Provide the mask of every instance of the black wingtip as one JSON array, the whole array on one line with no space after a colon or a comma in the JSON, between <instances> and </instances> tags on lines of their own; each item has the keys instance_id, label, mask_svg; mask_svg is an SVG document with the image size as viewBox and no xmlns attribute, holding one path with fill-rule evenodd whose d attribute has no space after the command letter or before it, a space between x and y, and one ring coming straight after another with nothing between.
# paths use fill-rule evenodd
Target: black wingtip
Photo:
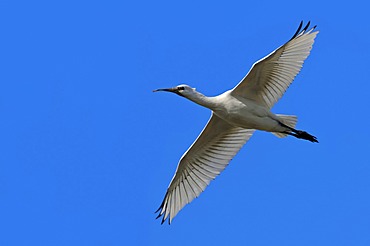
<instances>
[{"instance_id":1,"label":"black wingtip","mask_svg":"<svg viewBox=\"0 0 370 246\"><path fill-rule=\"evenodd\" d=\"M307 25L303 28L302 32L308 31L307 30L310 24L310 21L308 21Z\"/></svg>"},{"instance_id":2,"label":"black wingtip","mask_svg":"<svg viewBox=\"0 0 370 246\"><path fill-rule=\"evenodd\" d=\"M299 33L302 27L303 23L303 21L301 21L299 26L297 30L290 40L294 39Z\"/></svg>"},{"instance_id":3,"label":"black wingtip","mask_svg":"<svg viewBox=\"0 0 370 246\"><path fill-rule=\"evenodd\" d=\"M159 213L157 217L155 218L158 219L162 217L161 224L162 226L165 221L164 217L164 213L162 214Z\"/></svg>"},{"instance_id":4,"label":"black wingtip","mask_svg":"<svg viewBox=\"0 0 370 246\"><path fill-rule=\"evenodd\" d=\"M157 217L155 218L157 219L161 217L163 215L159 213Z\"/></svg>"},{"instance_id":5,"label":"black wingtip","mask_svg":"<svg viewBox=\"0 0 370 246\"><path fill-rule=\"evenodd\" d=\"M161 224L162 226L165 221L164 217L164 215L161 222Z\"/></svg>"},{"instance_id":6,"label":"black wingtip","mask_svg":"<svg viewBox=\"0 0 370 246\"><path fill-rule=\"evenodd\" d=\"M153 213L157 213L161 210L162 206L161 204L161 206Z\"/></svg>"},{"instance_id":7,"label":"black wingtip","mask_svg":"<svg viewBox=\"0 0 370 246\"><path fill-rule=\"evenodd\" d=\"M165 214L166 212L162 210L166 210L165 205L166 198L167 194L167 191L166 194L161 204L157 210L154 212L157 213L159 212L158 216L155 218L158 219L162 217L161 226L165 221Z\"/></svg>"},{"instance_id":8,"label":"black wingtip","mask_svg":"<svg viewBox=\"0 0 370 246\"><path fill-rule=\"evenodd\" d=\"M170 219L169 218L167 219L165 219L164 213L162 214L160 214L155 218L158 219L162 217L161 224L162 226L166 220L168 220L168 224L170 225Z\"/></svg>"},{"instance_id":9,"label":"black wingtip","mask_svg":"<svg viewBox=\"0 0 370 246\"><path fill-rule=\"evenodd\" d=\"M289 41L293 40L295 38L301 34L301 33L305 33L308 29L311 23L309 20L308 22L302 30L303 22L304 21L301 21L297 30ZM310 29L313 30L316 28L316 24L313 28Z\"/></svg>"},{"instance_id":10,"label":"black wingtip","mask_svg":"<svg viewBox=\"0 0 370 246\"><path fill-rule=\"evenodd\" d=\"M159 207L154 213L158 213L163 207L164 203L164 200Z\"/></svg>"}]
</instances>

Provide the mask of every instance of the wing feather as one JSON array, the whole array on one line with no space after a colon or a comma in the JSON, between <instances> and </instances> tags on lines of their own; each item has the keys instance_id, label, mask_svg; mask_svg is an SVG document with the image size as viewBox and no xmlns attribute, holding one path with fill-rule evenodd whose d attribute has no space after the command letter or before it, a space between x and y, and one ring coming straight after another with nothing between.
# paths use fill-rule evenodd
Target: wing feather
<instances>
[{"instance_id":1,"label":"wing feather","mask_svg":"<svg viewBox=\"0 0 370 246\"><path fill-rule=\"evenodd\" d=\"M217 116L213 114L200 135L194 143L182 157L179 163L175 174L168 188L163 201L157 212L159 212L158 218L162 216L162 224L167 218L170 224L172 220L183 207L201 194L213 179L221 173L240 149L249 139L253 135L254 129L245 129L233 126L224 121Z\"/></svg>"},{"instance_id":2,"label":"wing feather","mask_svg":"<svg viewBox=\"0 0 370 246\"><path fill-rule=\"evenodd\" d=\"M302 29L303 22L301 22L299 27L291 39L286 43L262 59L256 62L248 73L236 87L230 92L234 95L250 99L262 104L269 108L270 108L280 99L301 69L305 60L310 53L315 38L318 33L318 31L313 32L316 26L308 30L310 22Z\"/></svg>"}]
</instances>

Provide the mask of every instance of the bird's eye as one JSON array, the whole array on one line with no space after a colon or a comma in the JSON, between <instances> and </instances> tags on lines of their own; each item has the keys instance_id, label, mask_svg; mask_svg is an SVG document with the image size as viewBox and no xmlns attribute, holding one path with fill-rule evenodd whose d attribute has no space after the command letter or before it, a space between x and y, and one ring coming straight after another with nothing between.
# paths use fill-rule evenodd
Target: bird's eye
<instances>
[{"instance_id":1,"label":"bird's eye","mask_svg":"<svg viewBox=\"0 0 370 246\"><path fill-rule=\"evenodd\" d=\"M185 88L181 86L176 88L179 90L184 90Z\"/></svg>"}]
</instances>

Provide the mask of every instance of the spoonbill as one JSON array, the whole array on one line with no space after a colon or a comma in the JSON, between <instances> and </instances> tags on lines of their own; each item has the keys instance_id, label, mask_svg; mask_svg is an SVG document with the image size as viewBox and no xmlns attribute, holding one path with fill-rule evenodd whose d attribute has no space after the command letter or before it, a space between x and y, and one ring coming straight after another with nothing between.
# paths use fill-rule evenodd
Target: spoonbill
<instances>
[{"instance_id":1,"label":"spoonbill","mask_svg":"<svg viewBox=\"0 0 370 246\"><path fill-rule=\"evenodd\" d=\"M295 129L298 117L290 115L275 114L270 111L272 107L282 96L301 69L312 48L313 42L319 31L314 31L316 26L309 28L310 22L302 29L302 21L296 32L290 40L268 55L255 63L245 77L232 89L214 97L208 97L198 92L193 88L184 84L171 88L154 90L154 92L162 91L174 93L212 110L211 117L199 136L181 158L179 162L175 173L167 189L164 199L156 213L160 212L156 218L162 217L161 225L167 218L169 224L183 207L201 194L213 179L221 173L241 148L250 138L256 129L269 132L281 138L289 135L313 142L318 142L316 137L304 131Z\"/></svg>"}]
</instances>

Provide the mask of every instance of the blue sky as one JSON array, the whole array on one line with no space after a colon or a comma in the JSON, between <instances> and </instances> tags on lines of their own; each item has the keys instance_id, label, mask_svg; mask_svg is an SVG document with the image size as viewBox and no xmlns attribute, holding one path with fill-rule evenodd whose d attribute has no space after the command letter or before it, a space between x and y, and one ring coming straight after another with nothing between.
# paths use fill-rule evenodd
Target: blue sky
<instances>
[{"instance_id":1,"label":"blue sky","mask_svg":"<svg viewBox=\"0 0 370 246\"><path fill-rule=\"evenodd\" d=\"M370 38L366 1L337 2L315 1L308 2L286 1L218 1L189 2L138 1L130 4L122 1L0 1L1 42L0 59L1 70L0 77L0 150L0 245L209 245L370 245L370 199L369 124L368 109L370 95L369 70ZM257 132L223 172L202 195L181 211L170 226L160 224L154 213L160 204L180 157L195 139L209 118L210 111L175 95L163 93L152 93L153 89L187 83L206 95L217 95L233 87L247 72L252 64L285 42L293 35L301 20L313 22L320 31L311 54L301 72L280 102L273 108L273 112L299 115L298 127L318 137L320 144L315 144L293 138L278 139L270 133Z\"/></svg>"}]
</instances>

